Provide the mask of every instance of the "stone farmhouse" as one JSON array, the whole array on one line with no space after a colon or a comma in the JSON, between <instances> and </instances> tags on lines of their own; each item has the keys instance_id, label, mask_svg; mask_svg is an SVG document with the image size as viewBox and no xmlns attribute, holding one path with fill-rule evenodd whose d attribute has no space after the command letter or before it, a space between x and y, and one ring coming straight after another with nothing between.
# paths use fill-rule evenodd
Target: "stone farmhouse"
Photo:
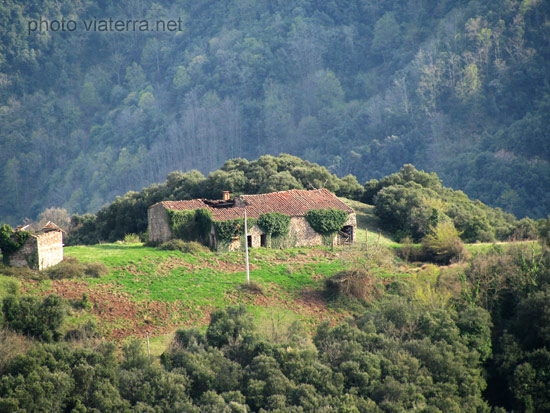
<instances>
[{"instance_id":1,"label":"stone farmhouse","mask_svg":"<svg viewBox=\"0 0 550 413\"><path fill-rule=\"evenodd\" d=\"M289 246L314 246L323 244L323 236L313 229L305 217L308 211L322 209L335 209L345 211L348 215L347 220L332 242L336 244L344 244L353 243L356 238L356 216L354 210L345 204L327 189L305 190L293 190L253 195L241 195L231 199L229 192L224 191L222 200L195 199L184 201L165 201L154 204L148 210L148 226L150 241L165 242L175 237L169 223L168 211L187 211L201 209L207 209L212 214L212 221L225 221L239 219L244 217L245 205L248 218L257 219L263 214L277 212L290 216L290 225L286 239L291 241L285 244ZM248 246L252 248L268 247L267 236L257 224L248 230ZM213 224L207 242L212 249L218 249L220 243L216 238L216 232ZM235 236L228 245L228 250L232 251L240 249L245 240Z\"/></svg>"},{"instance_id":2,"label":"stone farmhouse","mask_svg":"<svg viewBox=\"0 0 550 413\"><path fill-rule=\"evenodd\" d=\"M22 246L14 253L10 257L10 266L17 267L28 267L35 270L41 270L57 264L63 260L63 244L62 235L63 231L56 225L49 221L41 230L36 233L32 233ZM24 231L29 229L29 225L24 227L18 227L15 231Z\"/></svg>"}]
</instances>

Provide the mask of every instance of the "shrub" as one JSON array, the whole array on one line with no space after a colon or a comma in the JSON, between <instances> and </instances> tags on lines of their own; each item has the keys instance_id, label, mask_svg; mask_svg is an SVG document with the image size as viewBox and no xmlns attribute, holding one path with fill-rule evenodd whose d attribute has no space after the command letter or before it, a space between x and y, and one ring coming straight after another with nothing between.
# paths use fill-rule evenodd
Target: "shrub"
<instances>
[{"instance_id":1,"label":"shrub","mask_svg":"<svg viewBox=\"0 0 550 413\"><path fill-rule=\"evenodd\" d=\"M361 300L368 301L380 296L381 292L377 284L377 278L368 271L364 269L354 269L350 270L342 271L332 276L325 281L325 287L328 294L342 294L354 297Z\"/></svg>"},{"instance_id":2,"label":"shrub","mask_svg":"<svg viewBox=\"0 0 550 413\"><path fill-rule=\"evenodd\" d=\"M550 215L545 219L539 219L536 224L537 224L537 230L539 241L543 246L550 246Z\"/></svg>"},{"instance_id":3,"label":"shrub","mask_svg":"<svg viewBox=\"0 0 550 413\"><path fill-rule=\"evenodd\" d=\"M306 218L308 222L315 231L323 235L332 235L342 228L347 219L348 213L344 211L330 208L332 209L327 209L311 210L306 213Z\"/></svg>"},{"instance_id":4,"label":"shrub","mask_svg":"<svg viewBox=\"0 0 550 413\"><path fill-rule=\"evenodd\" d=\"M109 268L104 264L100 262L91 262L93 263L88 263L84 264L85 270L84 268L84 273L87 277L94 278L98 278L109 273Z\"/></svg>"},{"instance_id":5,"label":"shrub","mask_svg":"<svg viewBox=\"0 0 550 413\"><path fill-rule=\"evenodd\" d=\"M101 335L97 329L97 325L91 321L89 321L81 325L76 328L68 330L63 338L67 341L83 341L93 339L100 339Z\"/></svg>"},{"instance_id":6,"label":"shrub","mask_svg":"<svg viewBox=\"0 0 550 413\"><path fill-rule=\"evenodd\" d=\"M126 234L122 242L125 243L129 244L132 243L140 243L141 241L141 240L138 234L132 233L128 234Z\"/></svg>"},{"instance_id":7,"label":"shrub","mask_svg":"<svg viewBox=\"0 0 550 413\"><path fill-rule=\"evenodd\" d=\"M48 278L53 279L82 278L83 277L98 278L103 275L106 275L109 271L108 267L104 264L99 262L87 263L83 263L76 258L72 257L67 257L58 264L47 269L43 272Z\"/></svg>"},{"instance_id":8,"label":"shrub","mask_svg":"<svg viewBox=\"0 0 550 413\"><path fill-rule=\"evenodd\" d=\"M44 272L50 279L54 279L77 278L82 277L84 273L84 265L77 259L73 257L66 257L60 263L45 270Z\"/></svg>"},{"instance_id":9,"label":"shrub","mask_svg":"<svg viewBox=\"0 0 550 413\"><path fill-rule=\"evenodd\" d=\"M18 280L0 276L0 299L1 299L8 295L18 295L20 287L20 284Z\"/></svg>"},{"instance_id":10,"label":"shrub","mask_svg":"<svg viewBox=\"0 0 550 413\"><path fill-rule=\"evenodd\" d=\"M242 284L242 288L256 294L260 294L263 295L264 293L264 289L262 285L254 281L249 281L251 282Z\"/></svg>"},{"instance_id":11,"label":"shrub","mask_svg":"<svg viewBox=\"0 0 550 413\"><path fill-rule=\"evenodd\" d=\"M9 277L27 279L36 279L38 273L35 271L27 267L20 268L7 266L0 261L0 275L3 275Z\"/></svg>"},{"instance_id":12,"label":"shrub","mask_svg":"<svg viewBox=\"0 0 550 413\"><path fill-rule=\"evenodd\" d=\"M439 263L449 263L452 259L457 259L466 255L466 250L457 230L452 222L448 221L443 221L434 228L433 227L431 233L427 234L422 241L423 247L430 258Z\"/></svg>"},{"instance_id":13,"label":"shrub","mask_svg":"<svg viewBox=\"0 0 550 413\"><path fill-rule=\"evenodd\" d=\"M20 298L10 295L3 300L2 309L6 326L14 330L47 342L56 341L61 337L59 329L64 319L65 312L63 300L59 296L51 295L41 300L35 297L26 297Z\"/></svg>"},{"instance_id":14,"label":"shrub","mask_svg":"<svg viewBox=\"0 0 550 413\"><path fill-rule=\"evenodd\" d=\"M240 218L236 219L223 221L213 221L214 228L216 233L217 240L221 243L226 243L230 242L233 237L237 235L240 236L244 235L244 218ZM256 224L257 220L253 218L247 218L247 226L248 232Z\"/></svg>"},{"instance_id":15,"label":"shrub","mask_svg":"<svg viewBox=\"0 0 550 413\"><path fill-rule=\"evenodd\" d=\"M0 249L2 252L2 257L4 264L9 265L10 256L14 254L25 242L29 237L30 233L26 231L22 231L14 232L10 225L6 224L0 227Z\"/></svg>"},{"instance_id":16,"label":"shrub","mask_svg":"<svg viewBox=\"0 0 550 413\"><path fill-rule=\"evenodd\" d=\"M307 212L305 217L308 222L315 231L323 236L323 243L326 245L330 245L334 248L334 240L333 238L335 233L342 228L347 219L348 215L345 211L330 208L330 209L311 210Z\"/></svg>"},{"instance_id":17,"label":"shrub","mask_svg":"<svg viewBox=\"0 0 550 413\"><path fill-rule=\"evenodd\" d=\"M184 253L195 254L203 253L209 251L207 247L197 242L191 241L185 241L178 239L174 239L163 243L158 247L162 250L179 251Z\"/></svg>"},{"instance_id":18,"label":"shrub","mask_svg":"<svg viewBox=\"0 0 550 413\"><path fill-rule=\"evenodd\" d=\"M11 360L20 354L24 354L27 350L29 346L29 343L27 338L21 334L7 329L0 329L0 375L4 368L9 362Z\"/></svg>"}]
</instances>

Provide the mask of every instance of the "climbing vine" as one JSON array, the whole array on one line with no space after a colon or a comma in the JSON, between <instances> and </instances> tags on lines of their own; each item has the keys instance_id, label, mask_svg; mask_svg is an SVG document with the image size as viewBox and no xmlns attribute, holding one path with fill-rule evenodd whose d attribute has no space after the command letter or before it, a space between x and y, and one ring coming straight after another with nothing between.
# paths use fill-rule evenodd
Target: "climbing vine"
<instances>
[{"instance_id":1,"label":"climbing vine","mask_svg":"<svg viewBox=\"0 0 550 413\"><path fill-rule=\"evenodd\" d=\"M206 240L211 227L212 219L212 215L207 209L201 208L202 209L181 211L171 210L167 210L167 214L169 225L173 235L177 238L189 241Z\"/></svg>"},{"instance_id":2,"label":"climbing vine","mask_svg":"<svg viewBox=\"0 0 550 413\"><path fill-rule=\"evenodd\" d=\"M216 233L216 237L219 243L224 244L228 243L235 237L239 237L244 235L244 218L240 218L236 219L223 221L213 221L214 227ZM252 218L247 218L247 229L249 230L256 224L257 220Z\"/></svg>"},{"instance_id":3,"label":"climbing vine","mask_svg":"<svg viewBox=\"0 0 550 413\"><path fill-rule=\"evenodd\" d=\"M275 212L271 213L261 214L258 220L258 225L265 234L266 236L266 246L272 248L281 248L285 245L290 244L287 239L287 236L289 232L291 217L282 213Z\"/></svg>"},{"instance_id":4,"label":"climbing vine","mask_svg":"<svg viewBox=\"0 0 550 413\"><path fill-rule=\"evenodd\" d=\"M290 226L290 216L276 212L271 213L266 213L259 216L258 222L258 226L267 234L273 236L277 236L284 235L288 234Z\"/></svg>"},{"instance_id":5,"label":"climbing vine","mask_svg":"<svg viewBox=\"0 0 550 413\"><path fill-rule=\"evenodd\" d=\"M10 225L6 224L0 227L0 250L2 251L2 255L4 264L9 265L9 260L11 256L21 248L30 235L29 231L19 231L15 232Z\"/></svg>"},{"instance_id":6,"label":"climbing vine","mask_svg":"<svg viewBox=\"0 0 550 413\"><path fill-rule=\"evenodd\" d=\"M332 209L327 209L311 210L306 213L306 218L308 222L314 230L324 236L331 236L341 229L348 217L348 213L344 211L330 208Z\"/></svg>"}]
</instances>

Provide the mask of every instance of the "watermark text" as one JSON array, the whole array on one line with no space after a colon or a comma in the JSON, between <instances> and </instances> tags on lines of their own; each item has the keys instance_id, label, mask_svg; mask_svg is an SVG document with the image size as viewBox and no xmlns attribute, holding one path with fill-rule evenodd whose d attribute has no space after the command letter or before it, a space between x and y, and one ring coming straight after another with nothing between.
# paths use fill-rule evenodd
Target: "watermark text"
<instances>
[{"instance_id":1,"label":"watermark text","mask_svg":"<svg viewBox=\"0 0 550 413\"><path fill-rule=\"evenodd\" d=\"M41 17L37 20L29 20L27 24L28 34L46 32L73 32L80 30L87 32L174 32L183 31L182 24L182 18L174 19L160 19L156 20L138 19L122 19L106 18L100 19L96 18L79 20L67 19L63 17L60 19L48 19Z\"/></svg>"}]
</instances>

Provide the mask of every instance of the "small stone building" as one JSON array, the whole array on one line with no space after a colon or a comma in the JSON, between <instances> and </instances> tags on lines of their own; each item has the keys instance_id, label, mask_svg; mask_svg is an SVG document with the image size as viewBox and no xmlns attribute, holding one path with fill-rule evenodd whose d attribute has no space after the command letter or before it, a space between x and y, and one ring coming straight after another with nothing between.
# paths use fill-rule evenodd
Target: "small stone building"
<instances>
[{"instance_id":1,"label":"small stone building","mask_svg":"<svg viewBox=\"0 0 550 413\"><path fill-rule=\"evenodd\" d=\"M10 256L10 266L17 267L28 267L35 270L41 270L57 264L63 260L63 242L62 237L63 231L55 224L48 222L38 233L32 233L19 250ZM15 230L27 230L28 227L22 227Z\"/></svg>"},{"instance_id":2,"label":"small stone building","mask_svg":"<svg viewBox=\"0 0 550 413\"><path fill-rule=\"evenodd\" d=\"M262 214L276 212L290 216L290 223L289 232L285 238L290 241L285 245L292 246L314 246L323 244L323 236L314 230L305 217L308 211L318 209L335 209L342 210L348 213L348 219L333 241L337 244L354 243L356 236L356 216L354 210L348 206L326 188L315 190L290 190L265 194L249 195L241 195L232 199L228 191L224 191L223 199L217 200L196 199L185 201L165 201L154 204L148 210L148 225L149 237L151 241L162 242L175 238L169 225L168 210L180 211L195 210L203 208L209 210L214 221L226 221L244 217L245 205L248 218L258 219ZM267 247L267 236L258 225L254 225L248 232L247 242L250 248ZM219 245L213 225L209 235L208 245L214 249L218 249ZM241 240L236 236L228 246L229 251L241 249Z\"/></svg>"}]
</instances>

